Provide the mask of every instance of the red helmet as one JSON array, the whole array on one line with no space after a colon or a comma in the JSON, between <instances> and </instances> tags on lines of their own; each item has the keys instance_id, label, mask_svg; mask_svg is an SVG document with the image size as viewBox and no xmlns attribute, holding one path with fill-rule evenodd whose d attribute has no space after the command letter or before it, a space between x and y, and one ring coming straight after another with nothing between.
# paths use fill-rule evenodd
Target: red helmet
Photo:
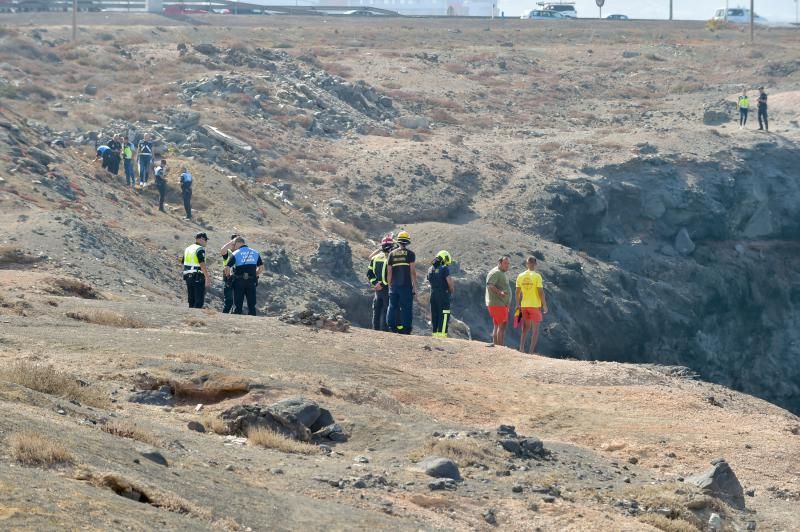
<instances>
[{"instance_id":1,"label":"red helmet","mask_svg":"<svg viewBox=\"0 0 800 532\"><path fill-rule=\"evenodd\" d=\"M387 234L382 240L381 242L381 246L390 246L394 244L394 242L392 236Z\"/></svg>"}]
</instances>

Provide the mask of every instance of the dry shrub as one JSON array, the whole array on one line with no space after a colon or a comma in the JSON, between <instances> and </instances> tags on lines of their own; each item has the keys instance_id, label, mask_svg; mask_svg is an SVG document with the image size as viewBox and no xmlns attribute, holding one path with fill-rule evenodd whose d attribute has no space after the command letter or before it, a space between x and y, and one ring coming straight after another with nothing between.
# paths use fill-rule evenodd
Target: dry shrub
<instances>
[{"instance_id":1,"label":"dry shrub","mask_svg":"<svg viewBox=\"0 0 800 532\"><path fill-rule=\"evenodd\" d=\"M13 458L20 463L28 465L34 465L51 466L59 464L69 464L75 461L73 457L63 445L50 439L43 434L34 432L21 432L10 435L9 442Z\"/></svg>"},{"instance_id":2,"label":"dry shrub","mask_svg":"<svg viewBox=\"0 0 800 532\"><path fill-rule=\"evenodd\" d=\"M102 309L91 309L84 311L67 312L66 316L73 319L94 324L122 328L145 328L145 323L137 319L111 311Z\"/></svg>"},{"instance_id":3,"label":"dry shrub","mask_svg":"<svg viewBox=\"0 0 800 532\"><path fill-rule=\"evenodd\" d=\"M43 257L37 257L29 254L18 248L11 246L0 246L0 267L7 265L23 265L32 264L43 260Z\"/></svg>"},{"instance_id":4,"label":"dry shrub","mask_svg":"<svg viewBox=\"0 0 800 532\"><path fill-rule=\"evenodd\" d=\"M206 413L202 418L201 422L206 429L211 431L216 434L221 435L225 435L230 434L225 423L223 419L218 416L210 413Z\"/></svg>"},{"instance_id":5,"label":"dry shrub","mask_svg":"<svg viewBox=\"0 0 800 532\"><path fill-rule=\"evenodd\" d=\"M381 84L384 89L399 89L403 86L401 84L393 81L387 81Z\"/></svg>"},{"instance_id":6,"label":"dry shrub","mask_svg":"<svg viewBox=\"0 0 800 532\"><path fill-rule=\"evenodd\" d=\"M201 319L192 317L185 320L184 321L185 324L191 327L197 327L195 328L206 327L207 323Z\"/></svg>"},{"instance_id":7,"label":"dry shrub","mask_svg":"<svg viewBox=\"0 0 800 532\"><path fill-rule=\"evenodd\" d=\"M52 294L58 295L78 297L84 299L100 299L99 295L92 286L77 279L65 278L53 278L49 280L50 286L46 287L45 291Z\"/></svg>"},{"instance_id":8,"label":"dry shrub","mask_svg":"<svg viewBox=\"0 0 800 532\"><path fill-rule=\"evenodd\" d=\"M72 375L55 369L51 366L37 364L22 360L16 362L0 371L0 380L17 384L38 392L80 402L80 403L102 408L109 404L108 398L99 390L91 386L82 386L78 379Z\"/></svg>"},{"instance_id":9,"label":"dry shrub","mask_svg":"<svg viewBox=\"0 0 800 532\"><path fill-rule=\"evenodd\" d=\"M313 454L320 451L316 446L303 442L296 441L270 429L262 427L253 429L249 430L247 436L249 444L275 450L286 453L299 454Z\"/></svg>"},{"instance_id":10,"label":"dry shrub","mask_svg":"<svg viewBox=\"0 0 800 532\"><path fill-rule=\"evenodd\" d=\"M650 525L665 532L699 532L701 529L689 522L682 519L669 519L668 517L658 514L648 513L639 517L639 521Z\"/></svg>"},{"instance_id":11,"label":"dry shrub","mask_svg":"<svg viewBox=\"0 0 800 532\"><path fill-rule=\"evenodd\" d=\"M358 242L363 241L364 237L362 231L353 225L332 220L328 220L324 224L325 229L340 236L346 240L353 242Z\"/></svg>"},{"instance_id":12,"label":"dry shrub","mask_svg":"<svg viewBox=\"0 0 800 532\"><path fill-rule=\"evenodd\" d=\"M460 467L464 467L478 464L497 463L500 457L495 445L489 442L469 438L461 439L430 439L422 449L412 452L412 459L420 459L426 456L435 455L450 458L456 462Z\"/></svg>"},{"instance_id":13,"label":"dry shrub","mask_svg":"<svg viewBox=\"0 0 800 532\"><path fill-rule=\"evenodd\" d=\"M102 431L117 437L127 438L149 444L157 447L161 445L160 440L151 433L139 428L136 424L122 420L116 420L101 426Z\"/></svg>"}]
</instances>

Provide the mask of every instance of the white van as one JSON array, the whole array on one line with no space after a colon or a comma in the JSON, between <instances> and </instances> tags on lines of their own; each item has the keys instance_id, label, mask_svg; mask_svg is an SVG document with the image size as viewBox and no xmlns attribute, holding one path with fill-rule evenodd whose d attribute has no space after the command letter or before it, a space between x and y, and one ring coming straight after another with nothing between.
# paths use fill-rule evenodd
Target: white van
<instances>
[{"instance_id":1,"label":"white van","mask_svg":"<svg viewBox=\"0 0 800 532\"><path fill-rule=\"evenodd\" d=\"M567 18L577 18L577 13L574 2L537 2L537 5L541 6L541 9L547 11L554 11Z\"/></svg>"},{"instance_id":2,"label":"white van","mask_svg":"<svg viewBox=\"0 0 800 532\"><path fill-rule=\"evenodd\" d=\"M727 21L736 24L749 24L750 20L750 9L740 8L727 8ZM716 10L712 20L718 21L722 21L726 20L726 11L724 7ZM763 24L767 23L767 19L754 14L754 23L759 24Z\"/></svg>"}]
</instances>

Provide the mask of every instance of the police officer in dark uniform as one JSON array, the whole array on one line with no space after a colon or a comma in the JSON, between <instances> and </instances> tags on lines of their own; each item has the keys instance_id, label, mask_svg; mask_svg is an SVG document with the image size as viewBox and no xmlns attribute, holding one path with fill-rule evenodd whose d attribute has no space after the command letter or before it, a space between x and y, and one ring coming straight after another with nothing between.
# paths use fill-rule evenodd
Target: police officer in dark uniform
<instances>
[{"instance_id":1,"label":"police officer in dark uniform","mask_svg":"<svg viewBox=\"0 0 800 532\"><path fill-rule=\"evenodd\" d=\"M431 297L430 301L431 313L432 336L446 338L450 320L451 296L454 291L454 284L449 269L452 259L448 251L442 250L437 255L433 261L427 275L427 279L431 287Z\"/></svg>"},{"instance_id":2,"label":"police officer in dark uniform","mask_svg":"<svg viewBox=\"0 0 800 532\"><path fill-rule=\"evenodd\" d=\"M232 273L233 277L234 303L234 314L242 314L244 298L247 298L248 315L256 316L256 288L259 275L263 272L264 266L260 254L247 246L243 237L240 236L234 239L234 250L226 264L225 273L229 275Z\"/></svg>"},{"instance_id":3,"label":"police officer in dark uniform","mask_svg":"<svg viewBox=\"0 0 800 532\"><path fill-rule=\"evenodd\" d=\"M234 299L233 278L232 273L225 269L228 261L232 255L238 235L237 234L233 234L230 241L223 246L220 251L221 251L223 270L223 308L222 313L230 313L234 303Z\"/></svg>"},{"instance_id":4,"label":"police officer in dark uniform","mask_svg":"<svg viewBox=\"0 0 800 532\"><path fill-rule=\"evenodd\" d=\"M396 240L399 247L389 253L387 268L387 283L389 287L389 303L387 313L387 323L391 331L403 334L411 334L413 314L413 300L416 296L417 290L415 253L406 247L410 244L410 236L408 232L402 230L398 235Z\"/></svg>"},{"instance_id":5,"label":"police officer in dark uniform","mask_svg":"<svg viewBox=\"0 0 800 532\"><path fill-rule=\"evenodd\" d=\"M389 300L387 276L387 266L388 256L394 246L394 242L391 236L387 235L381 242L381 249L372 258L367 273L368 280L372 284L374 292L373 307L373 329L378 330L389 331L386 319Z\"/></svg>"},{"instance_id":6,"label":"police officer in dark uniform","mask_svg":"<svg viewBox=\"0 0 800 532\"><path fill-rule=\"evenodd\" d=\"M189 246L184 250L183 267L183 277L186 282L189 308L204 308L205 292L209 286L210 280L205 261L205 247L208 241L207 233L201 232L196 234L195 240L195 244Z\"/></svg>"}]
</instances>

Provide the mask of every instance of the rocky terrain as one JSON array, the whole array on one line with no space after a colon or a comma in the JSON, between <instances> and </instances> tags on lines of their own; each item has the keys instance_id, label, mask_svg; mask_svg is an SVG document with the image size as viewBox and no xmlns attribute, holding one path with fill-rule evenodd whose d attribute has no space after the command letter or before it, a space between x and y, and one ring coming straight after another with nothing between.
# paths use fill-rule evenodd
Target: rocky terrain
<instances>
[{"instance_id":1,"label":"rocky terrain","mask_svg":"<svg viewBox=\"0 0 800 532\"><path fill-rule=\"evenodd\" d=\"M287 529L327 520L338 528L466 528L498 525L550 529L705 527L714 512L728 529L797 527L797 418L757 400L687 378L696 376L800 412L800 357L798 351L798 150L800 83L792 29L762 29L755 48L736 30L710 31L700 23L531 24L517 19L492 21L208 16L177 20L143 14L83 15L76 44L58 14L0 15L0 277L0 354L8 361L55 365L105 398L90 410L8 376L3 407L24 417L6 416L3 445L21 429L67 432L72 459L50 471L18 466L7 451L5 483L18 485L0 518L31 529L46 527L62 508L98 500L95 510L68 519L101 516L110 527L144 528L155 518L169 528L265 528L265 521L247 517L252 505ZM512 255L512 281L529 253L538 257L550 304L537 352L583 363L521 357L483 344L413 338L406 353L384 336L359 329L370 324L370 298L364 278L367 256L385 231L409 230L421 265L445 247L456 258L453 337L486 341L491 331L483 304L483 279L500 254ZM221 303L221 267L215 260L207 313L185 312L178 257L198 229L209 233L211 255L238 231L265 257L257 320L213 315ZM157 155L169 160L168 213L159 213L153 187L131 190L93 162L95 145L117 132L138 140L146 131L156 138ZM770 96L771 133L739 129L734 122L736 93L764 84ZM744 487L703 494L683 481L724 456ZM287 454L250 448L242 418L308 444ZM116 415L141 428L169 466L142 461L128 431L101 431ZM272 403L301 396L317 402L332 418L302 426ZM450 481L419 475L417 462L438 455L454 459L461 473ZM183 220L177 176L184 165L195 174L194 221ZM427 334L425 292L415 314L415 333ZM52 510L33 513L19 505L27 497ZM37 482L62 482L53 492L26 489ZM208 500L210 490L229 491L232 503ZM265 502L255 490L267 490L283 502ZM118 493L137 500L120 512ZM134 393L160 406L128 402ZM191 420L203 426L202 435L185 427ZM635 368L610 362L657 364Z\"/></svg>"}]
</instances>

